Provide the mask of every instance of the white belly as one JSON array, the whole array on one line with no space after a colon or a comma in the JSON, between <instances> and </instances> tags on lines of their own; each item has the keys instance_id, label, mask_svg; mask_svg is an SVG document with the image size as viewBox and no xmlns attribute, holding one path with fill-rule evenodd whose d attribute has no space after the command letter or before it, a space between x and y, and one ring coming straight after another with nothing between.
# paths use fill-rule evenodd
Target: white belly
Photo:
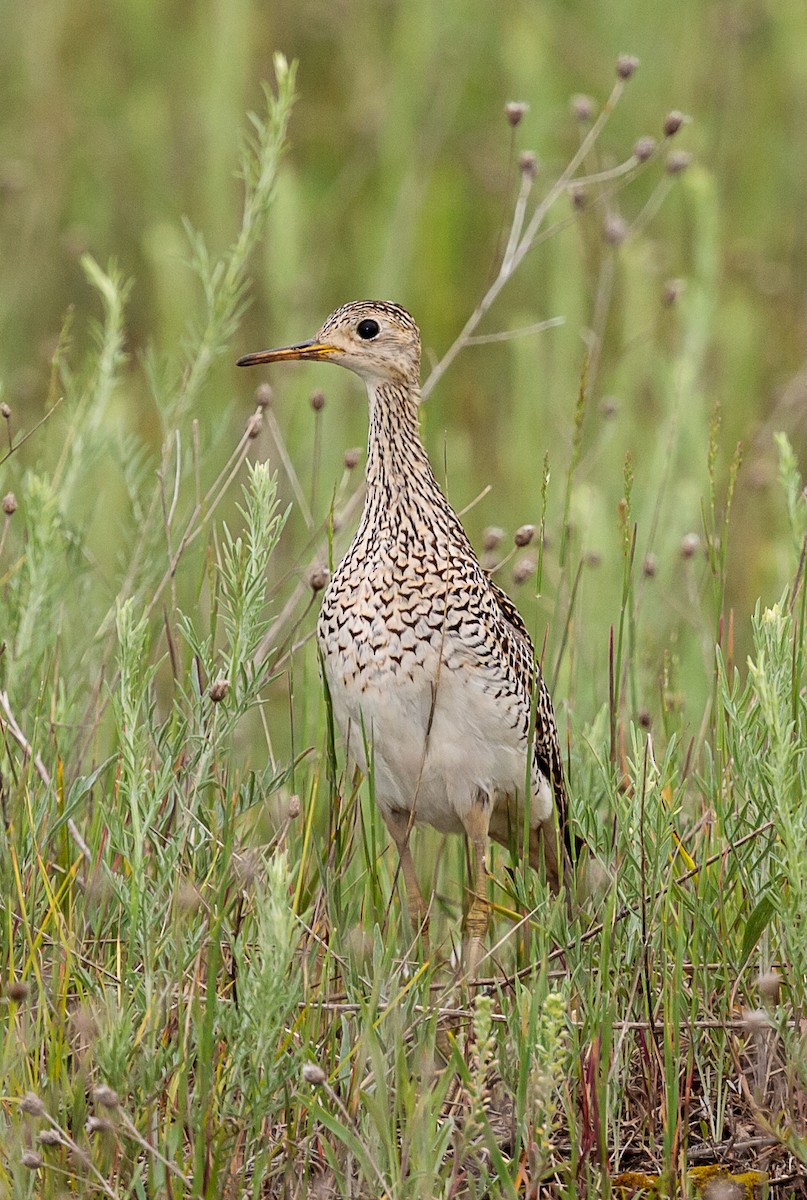
<instances>
[{"instance_id":1,"label":"white belly","mask_svg":"<svg viewBox=\"0 0 807 1200\"><path fill-rule=\"evenodd\" d=\"M335 721L346 743L348 754L366 773L381 810L415 812L415 822L429 824L443 832L463 832L463 818L481 790L494 805L524 796L527 786L531 789L530 824L535 827L552 812L552 797L548 783L540 778L536 784L528 763L529 746L515 726L514 715L505 703L485 687L485 680L474 670L461 666L451 670L444 664L437 671L437 654L433 652L412 671L359 672L351 678L339 653L324 658Z\"/></svg>"}]
</instances>

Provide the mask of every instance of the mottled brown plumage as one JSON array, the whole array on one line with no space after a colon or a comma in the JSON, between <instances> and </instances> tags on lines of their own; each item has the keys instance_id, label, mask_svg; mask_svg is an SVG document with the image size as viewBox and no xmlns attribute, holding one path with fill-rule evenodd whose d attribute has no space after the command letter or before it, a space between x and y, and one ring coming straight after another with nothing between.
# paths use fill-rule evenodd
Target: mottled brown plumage
<instances>
[{"instance_id":1,"label":"mottled brown plumage","mask_svg":"<svg viewBox=\"0 0 807 1200\"><path fill-rule=\"evenodd\" d=\"M557 844L553 800L561 831L566 835L565 787L553 707L525 625L513 602L482 569L459 519L435 480L418 429L420 335L408 312L388 302L364 301L345 305L330 316L313 341L240 359L242 365L303 358L326 359L348 367L364 378L371 407L365 506L356 537L325 591L317 633L336 720L352 756L370 776L376 799L400 853L410 907L425 926L427 910L420 893L409 846L412 823L427 823L445 832L466 832L475 850L475 892L467 918L471 970L478 966L487 918L485 859L488 835L507 845L522 846L525 792L529 790L529 855L532 866L544 861L551 886L560 887L564 857ZM531 711L535 716L529 765Z\"/></svg>"}]
</instances>

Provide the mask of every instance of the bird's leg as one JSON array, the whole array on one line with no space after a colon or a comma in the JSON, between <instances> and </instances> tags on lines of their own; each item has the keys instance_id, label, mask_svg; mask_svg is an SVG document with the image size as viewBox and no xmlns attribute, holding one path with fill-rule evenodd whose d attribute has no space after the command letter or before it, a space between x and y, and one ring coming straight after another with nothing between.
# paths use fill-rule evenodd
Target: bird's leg
<instances>
[{"instance_id":1,"label":"bird's leg","mask_svg":"<svg viewBox=\"0 0 807 1200\"><path fill-rule=\"evenodd\" d=\"M466 968L471 979L475 980L484 952L484 945L488 922L487 873L486 862L491 811L491 801L487 794L479 791L471 807L463 818L463 824L472 850L473 896L466 918Z\"/></svg>"},{"instance_id":2,"label":"bird's leg","mask_svg":"<svg viewBox=\"0 0 807 1200\"><path fill-rule=\"evenodd\" d=\"M403 875L410 918L416 931L420 933L426 954L429 952L429 910L419 886L409 843L411 828L410 814L402 811L392 812L382 810L385 822L398 850L401 871Z\"/></svg>"},{"instance_id":3,"label":"bird's leg","mask_svg":"<svg viewBox=\"0 0 807 1200\"><path fill-rule=\"evenodd\" d=\"M561 886L566 880L564 847L560 838L554 814L552 814L541 823L542 849L547 881L552 892L556 895L560 892Z\"/></svg>"}]
</instances>

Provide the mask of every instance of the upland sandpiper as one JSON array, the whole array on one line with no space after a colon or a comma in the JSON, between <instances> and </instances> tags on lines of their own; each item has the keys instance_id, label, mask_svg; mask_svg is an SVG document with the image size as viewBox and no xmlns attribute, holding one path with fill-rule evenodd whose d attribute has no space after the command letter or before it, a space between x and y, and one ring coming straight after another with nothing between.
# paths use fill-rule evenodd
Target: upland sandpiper
<instances>
[{"instance_id":1,"label":"upland sandpiper","mask_svg":"<svg viewBox=\"0 0 807 1200\"><path fill-rule=\"evenodd\" d=\"M466 833L473 852L473 894L466 920L469 970L475 972L481 958L488 915L486 859L488 838L520 848L525 817L529 823L529 862L536 867L544 863L549 884L557 891L564 877L564 840L568 838L563 770L552 703L524 623L514 604L481 567L460 521L436 481L419 433L420 335L413 318L400 306L379 300L345 304L329 317L313 340L241 357L242 366L293 360L325 360L349 368L365 380L370 407L366 501L357 534L325 591L316 629L335 718L352 759L373 778L375 798L399 853L411 917L426 931L429 912L418 883L410 846L412 824L426 823L445 833Z\"/></svg>"}]
</instances>

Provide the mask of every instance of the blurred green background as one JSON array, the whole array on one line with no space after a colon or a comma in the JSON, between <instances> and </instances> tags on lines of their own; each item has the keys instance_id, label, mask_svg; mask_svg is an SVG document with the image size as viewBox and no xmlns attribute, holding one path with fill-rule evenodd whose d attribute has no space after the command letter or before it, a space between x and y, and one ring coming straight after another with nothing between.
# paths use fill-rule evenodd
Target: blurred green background
<instances>
[{"instance_id":1,"label":"blurred green background","mask_svg":"<svg viewBox=\"0 0 807 1200\"><path fill-rule=\"evenodd\" d=\"M604 214L620 214L631 225L665 183L664 157L576 218L567 199L553 211L564 227L532 252L481 327L488 333L562 315L565 325L515 342L467 348L423 408L426 444L457 508L491 484L491 492L465 518L477 546L484 527L538 520L544 452L550 455L549 533L543 607L558 646L566 614L552 612L561 576L556 545L580 378L591 328L601 316L602 350L583 417L581 455L571 499L576 558L586 564L577 601L577 667L602 702L608 626L618 614L622 586L620 504L625 452L633 454L637 565L654 554L642 611L647 693L635 701L652 706L666 648L711 670L702 630L715 627L704 555L681 558L681 538L701 531L710 416L719 401L718 508L737 440L745 446L731 526L726 607L735 609L741 651L756 597L776 598L793 569L793 551L777 481L772 431L787 430L803 463L807 432L805 292L807 288L807 21L802 0L683 0L675 5L629 0L331 2L31 0L4 5L0 68L0 378L18 428L33 424L46 402L51 357L66 310L75 305L73 356L82 355L99 304L79 265L83 252L135 279L127 315L128 383L117 395L117 419L157 449L165 433L137 362L147 346L173 356L200 302L181 219L186 215L216 253L230 244L238 226L241 192L237 168L247 109L259 109L274 50L299 60L298 93L288 153L262 254L254 262L253 302L228 361L220 361L198 416L211 429L225 417L237 437L259 377L237 372L232 361L246 351L312 335L331 308L348 299L388 296L410 307L422 327L426 364L443 354L490 282L509 227L521 149L535 150L541 165L537 194L562 170L582 136L569 108L572 94L589 93L599 108L611 90L617 53L636 53L642 62L587 168L606 168L627 157L639 135L660 136L665 112L679 108L693 118L674 142L694 156L655 215L615 248L601 237ZM317 517L323 517L347 447L364 444L367 417L359 385L345 374L308 366L274 373L277 418L306 488L310 488L313 418L305 397L316 386L327 392ZM504 117L504 103L515 98L531 106L514 134ZM292 564L305 530L295 513L283 539ZM671 279L686 283L675 304L664 300ZM104 492L103 463L93 493Z\"/></svg>"}]
</instances>

